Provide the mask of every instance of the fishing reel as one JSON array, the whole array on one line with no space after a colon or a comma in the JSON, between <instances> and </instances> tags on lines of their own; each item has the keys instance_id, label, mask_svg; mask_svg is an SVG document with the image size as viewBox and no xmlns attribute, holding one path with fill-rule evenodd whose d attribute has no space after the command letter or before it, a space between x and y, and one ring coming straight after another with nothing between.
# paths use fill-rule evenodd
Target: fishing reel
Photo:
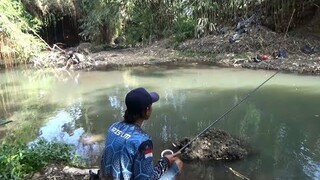
<instances>
[{"instance_id":1,"label":"fishing reel","mask_svg":"<svg viewBox=\"0 0 320 180\"><path fill-rule=\"evenodd\" d=\"M166 149L161 152L161 157L164 157L166 155L171 155L175 153L173 151L169 149Z\"/></svg>"}]
</instances>

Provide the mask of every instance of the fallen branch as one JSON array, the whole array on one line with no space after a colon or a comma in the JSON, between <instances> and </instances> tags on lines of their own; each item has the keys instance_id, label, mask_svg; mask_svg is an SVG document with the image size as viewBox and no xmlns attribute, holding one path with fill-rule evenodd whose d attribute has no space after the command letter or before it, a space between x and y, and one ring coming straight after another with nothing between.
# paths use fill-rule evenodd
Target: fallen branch
<instances>
[{"instance_id":1,"label":"fallen branch","mask_svg":"<svg viewBox=\"0 0 320 180\"><path fill-rule=\"evenodd\" d=\"M66 51L61 48L56 44L55 45L54 43L53 48L51 48L52 51L56 49L62 52L64 52Z\"/></svg>"}]
</instances>

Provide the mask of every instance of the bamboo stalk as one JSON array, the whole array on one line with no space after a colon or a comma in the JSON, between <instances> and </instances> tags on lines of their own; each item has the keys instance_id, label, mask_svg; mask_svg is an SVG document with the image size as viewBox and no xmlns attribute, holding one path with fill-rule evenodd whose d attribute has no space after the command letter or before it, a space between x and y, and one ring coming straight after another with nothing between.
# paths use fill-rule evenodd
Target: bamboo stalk
<instances>
[{"instance_id":1,"label":"bamboo stalk","mask_svg":"<svg viewBox=\"0 0 320 180\"><path fill-rule=\"evenodd\" d=\"M284 38L286 38L288 31L292 21L295 11L295 8L293 11L289 22L285 33Z\"/></svg>"}]
</instances>

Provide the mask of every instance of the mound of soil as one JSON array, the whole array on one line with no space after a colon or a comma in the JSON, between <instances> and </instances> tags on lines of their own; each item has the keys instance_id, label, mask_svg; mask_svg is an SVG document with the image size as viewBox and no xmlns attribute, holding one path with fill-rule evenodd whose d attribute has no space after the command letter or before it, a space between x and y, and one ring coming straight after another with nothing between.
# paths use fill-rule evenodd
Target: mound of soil
<instances>
[{"instance_id":1,"label":"mound of soil","mask_svg":"<svg viewBox=\"0 0 320 180\"><path fill-rule=\"evenodd\" d=\"M184 160L226 160L230 161L239 160L244 158L248 155L248 151L247 151L243 142L239 139L233 136L222 130L218 129L213 129L207 131L194 141L182 152L181 157ZM181 148L188 143L192 139L186 138L176 143L177 148Z\"/></svg>"}]
</instances>

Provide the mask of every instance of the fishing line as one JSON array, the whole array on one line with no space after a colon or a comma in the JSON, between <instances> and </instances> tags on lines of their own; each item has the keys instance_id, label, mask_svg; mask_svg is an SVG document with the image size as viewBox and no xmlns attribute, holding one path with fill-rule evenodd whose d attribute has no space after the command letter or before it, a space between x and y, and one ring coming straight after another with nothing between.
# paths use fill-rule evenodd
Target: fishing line
<instances>
[{"instance_id":1,"label":"fishing line","mask_svg":"<svg viewBox=\"0 0 320 180\"><path fill-rule=\"evenodd\" d=\"M206 128L197 135L194 138L181 148L175 153L173 153L177 155L182 153L181 152L200 136L204 133L214 125L227 115L238 106L244 101L247 99L255 92L267 82L271 79L277 74L281 71L279 70L271 76L262 83L257 87L246 95L242 100L235 105L233 106L227 111L212 123Z\"/></svg>"}]
</instances>

